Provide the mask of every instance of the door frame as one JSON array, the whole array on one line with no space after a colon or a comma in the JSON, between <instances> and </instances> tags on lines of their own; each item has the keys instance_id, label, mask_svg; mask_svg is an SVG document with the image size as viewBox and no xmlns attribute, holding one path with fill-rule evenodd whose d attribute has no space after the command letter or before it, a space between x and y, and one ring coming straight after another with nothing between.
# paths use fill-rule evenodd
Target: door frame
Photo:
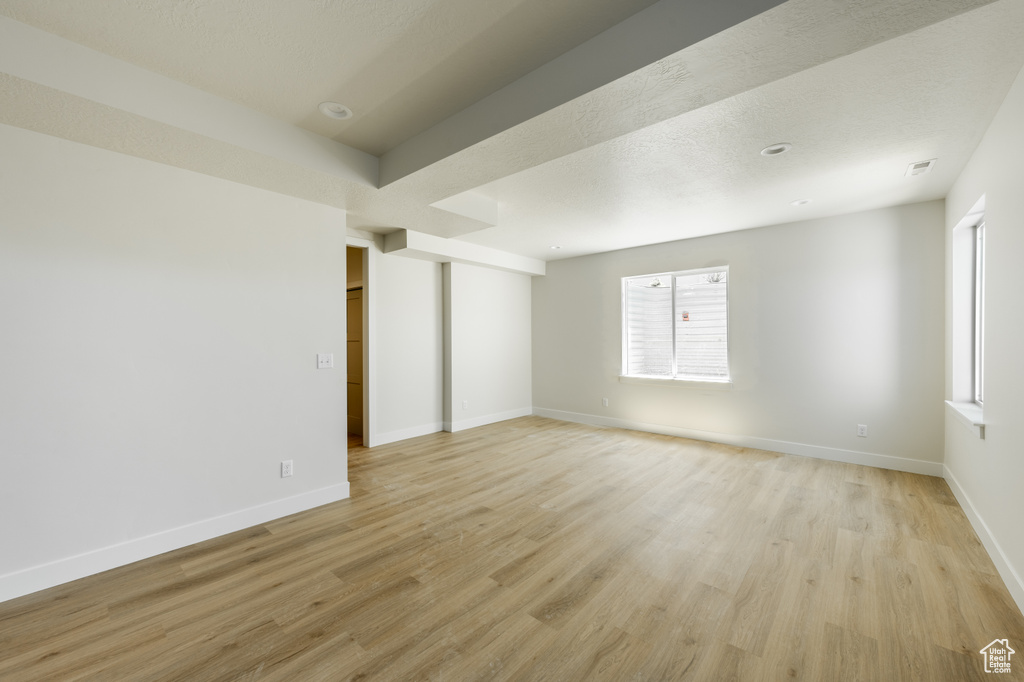
<instances>
[{"instance_id":1,"label":"door frame","mask_svg":"<svg viewBox=\"0 0 1024 682\"><path fill-rule=\"evenodd\" d=\"M351 236L346 236L346 246L362 249L363 286L362 293L363 340L362 359L363 379L362 390L363 412L363 447L371 447L377 445L375 398L376 385L375 355L373 348L376 338L375 292L376 260L381 250L374 240ZM348 379L346 366L345 382ZM347 404L345 417L347 422Z\"/></svg>"}]
</instances>

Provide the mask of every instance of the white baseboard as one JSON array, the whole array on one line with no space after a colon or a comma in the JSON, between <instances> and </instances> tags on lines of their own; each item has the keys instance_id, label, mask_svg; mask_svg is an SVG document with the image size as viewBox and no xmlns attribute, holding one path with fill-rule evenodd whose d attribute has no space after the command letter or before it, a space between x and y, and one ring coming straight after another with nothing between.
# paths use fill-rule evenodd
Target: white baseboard
<instances>
[{"instance_id":1,"label":"white baseboard","mask_svg":"<svg viewBox=\"0 0 1024 682\"><path fill-rule=\"evenodd\" d=\"M436 422L398 430L372 435L366 447L374 447L429 434L436 433L445 430L442 422Z\"/></svg>"},{"instance_id":2,"label":"white baseboard","mask_svg":"<svg viewBox=\"0 0 1024 682\"><path fill-rule=\"evenodd\" d=\"M524 407L498 413L494 413L478 417L450 422L444 422L444 430L450 432L456 432L489 424L534 414L534 409L531 407Z\"/></svg>"},{"instance_id":3,"label":"white baseboard","mask_svg":"<svg viewBox=\"0 0 1024 682\"><path fill-rule=\"evenodd\" d=\"M0 602L15 598L200 542L349 497L350 491L349 482L342 483L237 511L48 563L0 576Z\"/></svg>"},{"instance_id":4,"label":"white baseboard","mask_svg":"<svg viewBox=\"0 0 1024 682\"><path fill-rule=\"evenodd\" d=\"M753 448L795 455L940 477L944 474L942 463L798 443L749 436L729 434L633 421L601 416L535 407L532 414L559 420L598 426L606 426L675 436L736 446Z\"/></svg>"},{"instance_id":5,"label":"white baseboard","mask_svg":"<svg viewBox=\"0 0 1024 682\"><path fill-rule=\"evenodd\" d=\"M1012 565L988 526L959 482L947 466L943 466L945 479L978 536L982 542L1019 609L1024 613L1024 581Z\"/></svg>"}]
</instances>

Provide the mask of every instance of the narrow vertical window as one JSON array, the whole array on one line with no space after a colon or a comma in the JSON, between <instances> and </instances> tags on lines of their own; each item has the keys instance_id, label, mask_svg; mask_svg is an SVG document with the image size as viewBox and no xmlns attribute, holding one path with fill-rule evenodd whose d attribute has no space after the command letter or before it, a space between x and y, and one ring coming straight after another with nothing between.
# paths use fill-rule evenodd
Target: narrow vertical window
<instances>
[{"instance_id":1,"label":"narrow vertical window","mask_svg":"<svg viewBox=\"0 0 1024 682\"><path fill-rule=\"evenodd\" d=\"M985 223L980 223L975 229L974 289L974 308L973 325L974 329L973 358L973 370L974 400L979 406L984 404L984 348L985 260Z\"/></svg>"},{"instance_id":2,"label":"narrow vertical window","mask_svg":"<svg viewBox=\"0 0 1024 682\"><path fill-rule=\"evenodd\" d=\"M728 381L728 268L716 268L623 278L623 374L629 376L704 381Z\"/></svg>"}]
</instances>

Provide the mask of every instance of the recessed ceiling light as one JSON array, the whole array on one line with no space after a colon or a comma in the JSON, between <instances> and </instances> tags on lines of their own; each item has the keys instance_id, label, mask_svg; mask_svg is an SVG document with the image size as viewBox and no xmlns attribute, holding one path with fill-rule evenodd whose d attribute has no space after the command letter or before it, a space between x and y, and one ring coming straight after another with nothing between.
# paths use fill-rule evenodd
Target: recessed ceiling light
<instances>
[{"instance_id":1,"label":"recessed ceiling light","mask_svg":"<svg viewBox=\"0 0 1024 682\"><path fill-rule=\"evenodd\" d=\"M318 108L321 113L325 116L333 119L337 119L341 120L350 118L354 115L350 108L336 102L325 101L319 104Z\"/></svg>"},{"instance_id":2,"label":"recessed ceiling light","mask_svg":"<svg viewBox=\"0 0 1024 682\"><path fill-rule=\"evenodd\" d=\"M792 148L791 143L777 143L764 148L760 153L764 156L775 156L786 152Z\"/></svg>"},{"instance_id":3,"label":"recessed ceiling light","mask_svg":"<svg viewBox=\"0 0 1024 682\"><path fill-rule=\"evenodd\" d=\"M802 206L811 203L812 199L799 199L791 202L791 205L796 206Z\"/></svg>"},{"instance_id":4,"label":"recessed ceiling light","mask_svg":"<svg viewBox=\"0 0 1024 682\"><path fill-rule=\"evenodd\" d=\"M558 250L562 248L563 247L556 245L554 245L550 247L552 250Z\"/></svg>"}]
</instances>

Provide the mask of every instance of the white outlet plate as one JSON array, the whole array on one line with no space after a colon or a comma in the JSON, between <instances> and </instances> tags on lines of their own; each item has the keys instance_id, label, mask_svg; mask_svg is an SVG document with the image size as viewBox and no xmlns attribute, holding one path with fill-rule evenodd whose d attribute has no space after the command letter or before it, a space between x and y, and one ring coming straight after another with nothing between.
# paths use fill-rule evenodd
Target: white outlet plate
<instances>
[{"instance_id":1,"label":"white outlet plate","mask_svg":"<svg viewBox=\"0 0 1024 682\"><path fill-rule=\"evenodd\" d=\"M333 354L329 353L317 353L317 369L326 369L334 367Z\"/></svg>"},{"instance_id":2,"label":"white outlet plate","mask_svg":"<svg viewBox=\"0 0 1024 682\"><path fill-rule=\"evenodd\" d=\"M281 478L289 477L293 475L293 460L285 460L281 462Z\"/></svg>"},{"instance_id":3,"label":"white outlet plate","mask_svg":"<svg viewBox=\"0 0 1024 682\"><path fill-rule=\"evenodd\" d=\"M868 426L860 423L857 427L857 437L868 437Z\"/></svg>"},{"instance_id":4,"label":"white outlet plate","mask_svg":"<svg viewBox=\"0 0 1024 682\"><path fill-rule=\"evenodd\" d=\"M462 403L462 409L464 410L468 409L468 400L464 400Z\"/></svg>"},{"instance_id":5,"label":"white outlet plate","mask_svg":"<svg viewBox=\"0 0 1024 682\"><path fill-rule=\"evenodd\" d=\"M602 403L604 407L608 407L609 405L609 399L607 398L602 398Z\"/></svg>"}]
</instances>

